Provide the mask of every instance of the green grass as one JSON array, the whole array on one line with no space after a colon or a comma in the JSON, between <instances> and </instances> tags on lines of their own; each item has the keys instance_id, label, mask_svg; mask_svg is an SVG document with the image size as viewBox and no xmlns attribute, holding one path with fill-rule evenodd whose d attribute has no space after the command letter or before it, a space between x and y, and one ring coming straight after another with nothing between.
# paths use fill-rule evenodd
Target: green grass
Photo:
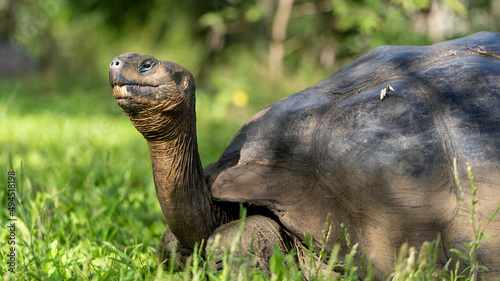
<instances>
[{"instance_id":1,"label":"green grass","mask_svg":"<svg viewBox=\"0 0 500 281\"><path fill-rule=\"evenodd\" d=\"M67 93L45 91L36 92L36 84L1 82L0 89L3 94L0 98L0 161L2 168L0 175L1 187L7 184L8 171L16 171L17 191L15 203L17 256L16 274L9 274L5 261L9 250L6 222L10 217L5 203L1 204L0 221L4 224L0 233L0 277L9 280L231 280L238 278L245 280L268 280L264 274L246 264L236 272L228 270L214 273L196 250L183 271L178 272L168 265L160 265L157 260L156 247L164 231L167 227L156 198L146 143L115 104L108 86L97 86L91 89L73 88ZM198 100L199 137L204 165L216 160L233 134L249 115L230 111L232 101L201 94ZM430 280L438 275L435 264L437 242L428 242L419 253L413 248L403 247L399 252L393 276L398 280ZM359 250L356 245L351 245L351 253L346 261L339 261L335 254L329 255L325 249L310 259L311 269L307 274L316 280L327 279L332 276L323 275L320 264L325 263L327 271L341 266L345 273L344 280L357 280L356 270L362 268L366 273L363 280L373 280L370 265L356 265L348 260ZM477 225L472 214L471 221L478 234L471 245L459 251L473 266L472 270L460 273L453 263L442 276L452 280L473 280L473 273L480 267L474 255L481 239L485 238L484 226ZM300 280L305 273L300 270L294 253L284 255L277 253L271 259L271 280ZM227 251L224 263L239 262ZM0 191L0 202L8 202L7 190ZM226 124L227 114L234 114L233 123ZM215 103L225 105L219 110L213 110ZM326 224L325 235L329 235L330 225ZM256 108L249 108L248 112L255 112ZM348 232L344 237L339 239L348 239ZM338 247L331 252L338 252Z\"/></svg>"},{"instance_id":2,"label":"green grass","mask_svg":"<svg viewBox=\"0 0 500 281\"><path fill-rule=\"evenodd\" d=\"M17 178L16 225L17 260L18 264L17 279L54 280L75 278L97 280L115 277L119 280L128 276L139 276L156 271L154 249L166 226L157 202L152 180L147 148L141 136L132 131L125 116L106 114L104 109L91 105L100 97L94 93L79 92L67 97L54 95L32 96L20 91L0 121L0 163L4 163L0 179L6 184L7 170L15 170ZM2 261L7 250L3 231L0 239L2 246ZM1 221L6 223L7 213L6 207L1 213ZM6 192L0 192L0 202L6 202ZM2 262L2 274L7 270ZM4 107L0 110L5 113L8 108ZM2 105L8 104L3 97ZM25 112L28 107L31 111Z\"/></svg>"}]
</instances>

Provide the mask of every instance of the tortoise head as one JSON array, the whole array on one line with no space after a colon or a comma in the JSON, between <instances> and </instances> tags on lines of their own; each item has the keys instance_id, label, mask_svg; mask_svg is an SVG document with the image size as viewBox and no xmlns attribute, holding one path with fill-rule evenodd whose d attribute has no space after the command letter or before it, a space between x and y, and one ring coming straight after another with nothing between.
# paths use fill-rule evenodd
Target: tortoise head
<instances>
[{"instance_id":1,"label":"tortoise head","mask_svg":"<svg viewBox=\"0 0 500 281\"><path fill-rule=\"evenodd\" d=\"M195 93L195 84L193 76L187 69L173 62L158 60L152 56L133 53L127 53L116 57L111 61L109 75L110 84L113 90L113 96L125 114L129 117L136 128L148 139L152 137L158 137L168 131L168 127L173 128L183 119L194 113Z\"/></svg>"}]
</instances>

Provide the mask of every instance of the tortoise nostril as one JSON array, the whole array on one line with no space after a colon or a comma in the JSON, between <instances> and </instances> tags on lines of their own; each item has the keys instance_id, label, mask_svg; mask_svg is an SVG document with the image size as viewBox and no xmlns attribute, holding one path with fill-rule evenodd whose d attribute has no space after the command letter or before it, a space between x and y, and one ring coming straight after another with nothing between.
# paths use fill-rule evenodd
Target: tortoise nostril
<instances>
[{"instance_id":1,"label":"tortoise nostril","mask_svg":"<svg viewBox=\"0 0 500 281\"><path fill-rule=\"evenodd\" d=\"M110 64L110 67L116 67L120 66L121 62L121 60L117 58L116 58L112 60Z\"/></svg>"}]
</instances>

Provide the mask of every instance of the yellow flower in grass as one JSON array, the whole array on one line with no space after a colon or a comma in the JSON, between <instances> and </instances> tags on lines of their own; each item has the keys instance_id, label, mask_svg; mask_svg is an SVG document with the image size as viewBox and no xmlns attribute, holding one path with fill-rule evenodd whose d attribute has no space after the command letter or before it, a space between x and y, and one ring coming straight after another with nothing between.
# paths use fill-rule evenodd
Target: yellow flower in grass
<instances>
[{"instance_id":1,"label":"yellow flower in grass","mask_svg":"<svg viewBox=\"0 0 500 281\"><path fill-rule=\"evenodd\" d=\"M235 106L240 107L245 107L248 103L249 99L248 95L245 91L241 90L238 90L234 92L232 96L232 101Z\"/></svg>"}]
</instances>

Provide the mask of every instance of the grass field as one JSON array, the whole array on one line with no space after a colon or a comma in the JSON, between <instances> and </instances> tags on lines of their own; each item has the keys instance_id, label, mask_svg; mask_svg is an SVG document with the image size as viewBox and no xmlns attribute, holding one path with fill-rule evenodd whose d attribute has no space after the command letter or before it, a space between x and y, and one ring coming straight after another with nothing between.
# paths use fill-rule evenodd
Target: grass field
<instances>
[{"instance_id":1,"label":"grass field","mask_svg":"<svg viewBox=\"0 0 500 281\"><path fill-rule=\"evenodd\" d=\"M121 115L118 108L114 109L107 93L78 92L65 96L58 93L44 93L40 96L25 90L30 87L23 84L5 85L11 88L10 95L2 95L2 113L0 135L1 151L0 162L4 163L1 178L3 183L7 183L7 170L16 171L17 183L16 217L17 271L18 280L54 280L78 278L85 280L90 277L101 279L114 276L119 280L146 271L156 271L150 267L156 264L152 251L166 226L158 205L152 181L147 148L141 136L133 131L125 117ZM2 231L2 254L6 253L5 236ZM7 202L7 192L1 192L0 197L2 202ZM1 211L2 222L6 222L7 209ZM6 265L2 262L2 271L6 272ZM109 98L108 104L99 100ZM4 93L9 93L8 89L2 89ZM6 106L10 97L10 108Z\"/></svg>"},{"instance_id":2,"label":"grass field","mask_svg":"<svg viewBox=\"0 0 500 281\"><path fill-rule=\"evenodd\" d=\"M200 258L197 254L182 272L175 272L172 267L159 265L155 249L167 227L156 198L146 142L122 113L112 98L109 85L91 89L73 88L70 93L56 92L36 92L36 85L17 82L2 82L0 86L3 94L0 98L0 140L1 186L7 186L9 171L14 171L17 185L15 200L10 200L6 188L0 192L0 202L13 202L15 218L11 216L7 204L1 203L0 220L3 224L0 237L1 249L1 276L6 280L232 280L238 278L244 280L263 280L267 278L260 272L251 268L244 268L239 272L224 271L216 273L197 262ZM242 116L232 124L218 122L217 116L209 112L213 108L211 99L201 96L198 100L198 113L207 117L198 119L201 156L205 165L216 160L233 134L248 116ZM435 244L428 244L421 256L412 249L402 249L395 273L397 280L430 280L438 276L433 263ZM277 253L271 260L271 280L300 280L303 276L291 254L284 256ZM15 258L17 263L14 274L9 273L9 240L16 243ZM344 280L358 280L354 273L356 266L346 260ZM14 237L5 229L12 218L16 219ZM451 264L448 279L457 280ZM339 264L334 257L328 260L330 268ZM371 280L369 275L363 280Z\"/></svg>"}]
</instances>

